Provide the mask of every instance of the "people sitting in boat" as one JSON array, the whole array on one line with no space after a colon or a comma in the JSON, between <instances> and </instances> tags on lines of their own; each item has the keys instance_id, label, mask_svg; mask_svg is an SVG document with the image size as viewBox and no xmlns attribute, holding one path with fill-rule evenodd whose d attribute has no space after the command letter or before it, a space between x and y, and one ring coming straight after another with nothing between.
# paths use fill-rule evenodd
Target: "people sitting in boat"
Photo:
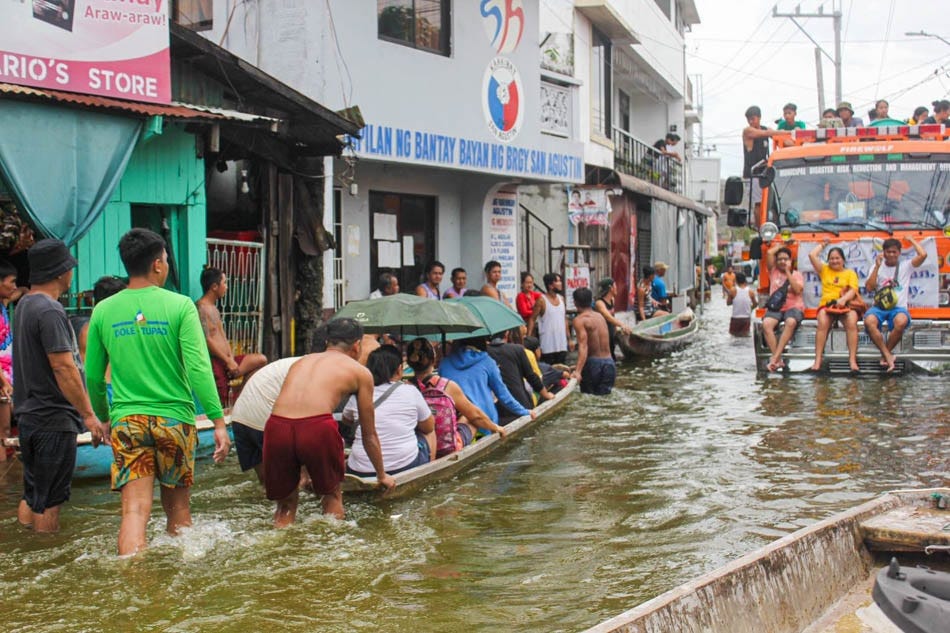
<instances>
[{"instance_id":1,"label":"people sitting in boat","mask_svg":"<svg viewBox=\"0 0 950 633\"><path fill-rule=\"evenodd\" d=\"M804 279L801 273L793 268L791 250L780 240L776 240L766 252L765 259L770 281L770 299L780 291L785 297L779 309L773 309L767 301L766 310L762 321L763 335L771 353L767 368L771 373L786 366L781 357L786 346L793 336L796 329L803 319L804 302L803 297ZM780 338L776 339L776 328L783 323Z\"/></svg>"},{"instance_id":2,"label":"people sitting in boat","mask_svg":"<svg viewBox=\"0 0 950 633\"><path fill-rule=\"evenodd\" d=\"M441 301L441 296L440 285L444 274L445 266L440 262L436 260L430 262L425 266L424 273L424 281L415 288L415 295Z\"/></svg>"},{"instance_id":3,"label":"people sitting in boat","mask_svg":"<svg viewBox=\"0 0 950 633\"><path fill-rule=\"evenodd\" d=\"M525 407L513 396L503 380L498 365L487 353L487 340L481 336L454 341L452 353L441 362L439 369L441 375L457 383L473 403L490 418L493 423L499 424L499 415L494 403L496 397L508 411L519 417L534 413Z\"/></svg>"},{"instance_id":4,"label":"people sitting in boat","mask_svg":"<svg viewBox=\"0 0 950 633\"><path fill-rule=\"evenodd\" d=\"M755 291L749 287L747 279L743 272L737 272L735 276L735 287L730 290L727 296L727 304L732 306L732 313L729 326L729 333L733 336L749 336L751 328L751 317L752 311L756 305L756 298Z\"/></svg>"},{"instance_id":5,"label":"people sitting in boat","mask_svg":"<svg viewBox=\"0 0 950 633\"><path fill-rule=\"evenodd\" d=\"M460 267L452 269L451 278L452 286L443 293L443 299L458 298L466 295L468 291L466 287L467 281L467 274L465 269Z\"/></svg>"},{"instance_id":6,"label":"people sitting in boat","mask_svg":"<svg viewBox=\"0 0 950 633\"><path fill-rule=\"evenodd\" d=\"M507 331L497 334L488 346L487 351L489 355L497 364L504 384L515 399L521 404L524 409L530 409L534 407L534 402L525 385L538 392L543 400L547 400L555 397L545 387L542 381L540 373L536 373L529 360L524 346L519 344L510 342L512 331ZM505 425L523 415L515 412L501 402L496 402L500 424Z\"/></svg>"},{"instance_id":7,"label":"people sitting in boat","mask_svg":"<svg viewBox=\"0 0 950 633\"><path fill-rule=\"evenodd\" d=\"M366 367L372 373L374 384L373 405L380 448L382 452L384 469L391 475L428 463L436 452L435 424L432 412L418 389L402 381L403 371L402 355L395 346L384 345L370 354ZM357 429L354 441L347 460L346 472L363 477L372 477L375 473L364 443L361 429ZM351 397L343 412L344 420L360 421L360 414L356 397Z\"/></svg>"},{"instance_id":8,"label":"people sitting in boat","mask_svg":"<svg viewBox=\"0 0 950 633\"><path fill-rule=\"evenodd\" d=\"M579 381L582 393L598 395L608 395L612 390L616 377L616 365L609 352L609 339L606 320L592 309L593 295L589 288L578 288L573 293L574 302L578 312L573 323L577 338L577 348L578 352L577 365L572 375Z\"/></svg>"},{"instance_id":9,"label":"people sitting in boat","mask_svg":"<svg viewBox=\"0 0 950 633\"><path fill-rule=\"evenodd\" d=\"M652 292L653 282L655 278L655 269L648 265L643 267L643 273L642 278L637 286L637 311L640 322L649 318L668 315L669 312L661 308L659 303L652 296Z\"/></svg>"},{"instance_id":10,"label":"people sitting in boat","mask_svg":"<svg viewBox=\"0 0 950 633\"><path fill-rule=\"evenodd\" d=\"M882 253L877 256L874 266L865 284L866 290L873 295L880 288L892 288L897 301L892 303L893 298L883 298L875 301L864 316L864 326L869 337L882 354L881 365L889 372L893 371L896 359L893 352L911 321L908 306L910 282L914 269L919 268L927 258L927 253L913 237L908 238L915 251L915 256L909 263L900 261L902 246L901 241L895 238L884 239ZM882 326L886 326L889 332L886 341L882 331Z\"/></svg>"},{"instance_id":11,"label":"people sitting in boat","mask_svg":"<svg viewBox=\"0 0 950 633\"><path fill-rule=\"evenodd\" d=\"M610 354L612 359L616 360L615 352L615 348L617 341L616 336L617 330L622 334L627 334L629 330L626 325L615 317L614 304L616 297L616 284L612 278L608 277L601 280L598 285L598 297L593 308L603 316L608 326Z\"/></svg>"},{"instance_id":12,"label":"people sitting in boat","mask_svg":"<svg viewBox=\"0 0 950 633\"><path fill-rule=\"evenodd\" d=\"M414 383L434 413L437 444L436 456L441 457L471 443L479 428L488 433L497 432L503 437L507 436L504 428L492 422L490 418L470 400L466 396L462 389L456 382L435 374L437 353L433 345L426 338L418 338L409 342L406 355L407 362L414 372ZM451 411L445 410L444 396L452 404Z\"/></svg>"},{"instance_id":13,"label":"people sitting in boat","mask_svg":"<svg viewBox=\"0 0 950 633\"><path fill-rule=\"evenodd\" d=\"M664 277L668 269L668 265L661 261L657 261L654 265L655 274L652 281L651 292L651 297L655 302L658 309L668 314L671 312L671 297L668 292Z\"/></svg>"},{"instance_id":14,"label":"people sitting in boat","mask_svg":"<svg viewBox=\"0 0 950 633\"><path fill-rule=\"evenodd\" d=\"M521 290L516 298L516 308L520 316L527 322L532 316L534 306L537 301L543 294L536 289L533 275L526 271L521 273Z\"/></svg>"},{"instance_id":15,"label":"people sitting in boat","mask_svg":"<svg viewBox=\"0 0 950 633\"><path fill-rule=\"evenodd\" d=\"M541 348L539 338L532 336L526 336L524 339L524 346L529 354L534 356L537 365L541 374L541 380L546 389L553 394L557 393L564 387L565 387L570 379L570 371L567 369L559 369L541 360Z\"/></svg>"},{"instance_id":16,"label":"people sitting in boat","mask_svg":"<svg viewBox=\"0 0 950 633\"><path fill-rule=\"evenodd\" d=\"M829 248L827 263L821 259L821 252L830 244L830 239L826 238L809 252L809 259L822 284L822 295L818 307L815 349L815 359L810 371L816 372L821 369L824 349L830 329L836 322L842 324L845 329L851 373L859 372L857 361L858 331L857 326L859 318L857 312L848 306L849 301L859 297L857 272L846 268L846 260L844 252L840 247Z\"/></svg>"}]
</instances>

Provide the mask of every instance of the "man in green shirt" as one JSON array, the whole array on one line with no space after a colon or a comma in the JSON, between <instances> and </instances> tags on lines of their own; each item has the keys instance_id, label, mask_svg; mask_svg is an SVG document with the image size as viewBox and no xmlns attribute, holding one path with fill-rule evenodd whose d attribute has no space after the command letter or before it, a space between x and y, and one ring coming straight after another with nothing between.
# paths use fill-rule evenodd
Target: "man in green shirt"
<instances>
[{"instance_id":1,"label":"man in green shirt","mask_svg":"<svg viewBox=\"0 0 950 633\"><path fill-rule=\"evenodd\" d=\"M152 505L154 482L158 477L168 534L176 535L181 527L191 526L190 499L196 443L194 391L210 419L214 420L215 462L221 462L230 450L230 444L197 311L190 298L163 289L169 269L166 247L163 238L150 230L134 228L120 239L119 253L129 275L129 287L95 306L89 325L86 362L87 384L93 408L101 420L110 420L113 450L112 487L122 494L122 513L118 549L120 555L134 554L146 547L146 528ZM106 398L105 367L110 366L113 395L111 408Z\"/></svg>"}]
</instances>

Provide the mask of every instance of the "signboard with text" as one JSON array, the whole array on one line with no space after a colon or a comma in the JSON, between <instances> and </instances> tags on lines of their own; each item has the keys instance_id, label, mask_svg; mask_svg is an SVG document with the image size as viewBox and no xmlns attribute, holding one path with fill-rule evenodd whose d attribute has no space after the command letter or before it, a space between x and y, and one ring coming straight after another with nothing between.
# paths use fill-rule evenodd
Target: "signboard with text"
<instances>
[{"instance_id":1,"label":"signboard with text","mask_svg":"<svg viewBox=\"0 0 950 633\"><path fill-rule=\"evenodd\" d=\"M168 0L0 0L0 82L155 103L168 103L171 98L168 11Z\"/></svg>"},{"instance_id":2,"label":"signboard with text","mask_svg":"<svg viewBox=\"0 0 950 633\"><path fill-rule=\"evenodd\" d=\"M497 287L505 296L512 303L519 289L517 240L518 194L513 192L498 191L488 195L490 224L489 233L489 247L490 259L498 261L502 267L502 275Z\"/></svg>"},{"instance_id":3,"label":"signboard with text","mask_svg":"<svg viewBox=\"0 0 950 633\"><path fill-rule=\"evenodd\" d=\"M573 298L573 292L580 288L591 288L589 263L580 262L582 263L566 264L564 270L564 290L566 298L567 312L576 312L576 308Z\"/></svg>"}]
</instances>

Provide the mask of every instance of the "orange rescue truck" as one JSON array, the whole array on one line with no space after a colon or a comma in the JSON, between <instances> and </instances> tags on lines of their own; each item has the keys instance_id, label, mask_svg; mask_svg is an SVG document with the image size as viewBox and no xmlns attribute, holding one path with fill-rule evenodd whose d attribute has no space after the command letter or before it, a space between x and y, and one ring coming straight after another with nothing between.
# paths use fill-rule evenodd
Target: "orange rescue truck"
<instances>
[{"instance_id":1,"label":"orange rescue truck","mask_svg":"<svg viewBox=\"0 0 950 633\"><path fill-rule=\"evenodd\" d=\"M775 148L767 160L752 169L762 188L762 202L750 211L762 243L753 245L753 257L760 259L758 306L754 327L754 343L758 369L765 372L770 353L763 336L761 321L769 291L769 274L763 254L775 240L785 240L793 254L793 261L805 279L805 319L784 351L783 358L788 371L805 371L814 361L817 310L822 286L808 259L808 251L826 238L846 252L846 267L856 270L863 299L870 306L874 298L863 288L885 238L901 239L903 250L900 263L909 267L915 252L907 238L912 237L927 251L927 259L913 273L908 291L912 321L895 351L898 371L922 370L933 374L950 369L950 143L950 131L941 125L883 125L878 127L796 130L787 135L774 137ZM829 333L822 369L833 374L850 372L844 329L836 327ZM880 354L859 323L858 361L862 373L881 373ZM727 184L726 205L741 204L743 182L735 177ZM744 210L732 208L729 213L729 226L745 226L750 221Z\"/></svg>"}]
</instances>

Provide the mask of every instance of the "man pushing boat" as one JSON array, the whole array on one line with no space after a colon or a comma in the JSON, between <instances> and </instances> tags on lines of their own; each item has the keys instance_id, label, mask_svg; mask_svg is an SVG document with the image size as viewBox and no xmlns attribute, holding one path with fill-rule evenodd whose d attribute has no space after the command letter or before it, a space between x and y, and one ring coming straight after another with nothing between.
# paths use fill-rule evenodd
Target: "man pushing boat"
<instances>
[{"instance_id":1,"label":"man pushing boat","mask_svg":"<svg viewBox=\"0 0 950 633\"><path fill-rule=\"evenodd\" d=\"M344 515L341 486L344 475L344 445L332 412L344 397L355 393L362 440L380 486L390 489L396 486L395 480L384 472L382 453L376 429L373 401L373 378L370 371L358 363L361 348L362 328L354 319L337 319L327 323L327 352L306 355L290 368L264 430L263 460L265 489L268 498L277 502L274 518L274 527L284 527L294 522L299 498L298 486L301 466L306 466L311 478L314 492L322 496L323 513L342 519Z\"/></svg>"}]
</instances>

